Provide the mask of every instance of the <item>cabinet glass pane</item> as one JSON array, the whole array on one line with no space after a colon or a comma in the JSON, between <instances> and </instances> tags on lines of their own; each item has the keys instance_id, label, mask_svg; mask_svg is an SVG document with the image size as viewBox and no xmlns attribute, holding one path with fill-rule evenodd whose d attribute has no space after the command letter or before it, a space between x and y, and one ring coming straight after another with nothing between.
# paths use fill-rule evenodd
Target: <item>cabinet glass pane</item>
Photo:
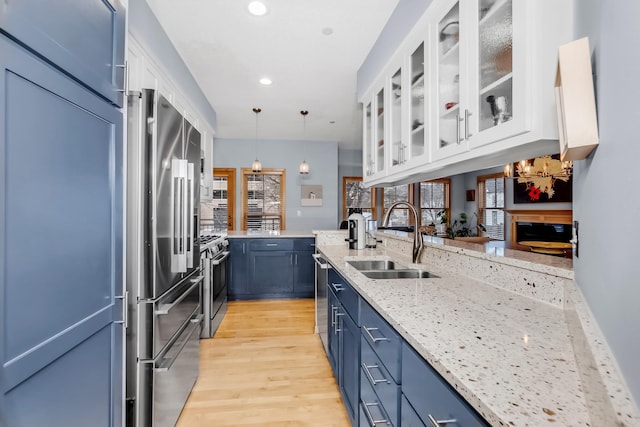
<instances>
[{"instance_id":1,"label":"cabinet glass pane","mask_svg":"<svg viewBox=\"0 0 640 427\"><path fill-rule=\"evenodd\" d=\"M453 7L438 24L438 83L439 90L438 103L440 148L457 143L459 138L458 131L458 125L460 94L459 80L460 66L459 20L460 22L459 3L456 3Z\"/></svg>"},{"instance_id":2,"label":"cabinet glass pane","mask_svg":"<svg viewBox=\"0 0 640 427\"><path fill-rule=\"evenodd\" d=\"M410 105L411 125L411 156L420 156L424 154L424 143L425 145L424 126L425 114L424 107L425 103L424 64L424 43L421 43L419 47L415 50L411 56L410 70L411 76L411 101Z\"/></svg>"},{"instance_id":3,"label":"cabinet glass pane","mask_svg":"<svg viewBox=\"0 0 640 427\"><path fill-rule=\"evenodd\" d=\"M394 166L403 162L403 148L401 136L402 110L402 96L401 73L401 68L391 78L391 127L392 159L392 163Z\"/></svg>"},{"instance_id":4,"label":"cabinet glass pane","mask_svg":"<svg viewBox=\"0 0 640 427\"><path fill-rule=\"evenodd\" d=\"M480 111L479 126L481 131L508 121L513 117L512 60L513 31L512 24L512 0L480 0L479 5L479 75L480 89L479 98Z\"/></svg>"},{"instance_id":5,"label":"cabinet glass pane","mask_svg":"<svg viewBox=\"0 0 640 427\"><path fill-rule=\"evenodd\" d=\"M365 139L366 165L365 163L366 173L367 176L371 175L375 172L374 163L374 143L372 123L372 108L371 103L368 103L365 108L364 141Z\"/></svg>"},{"instance_id":6,"label":"cabinet glass pane","mask_svg":"<svg viewBox=\"0 0 640 427\"><path fill-rule=\"evenodd\" d=\"M381 89L376 96L376 105L377 109L376 124L376 156L375 165L376 163L376 171L379 172L384 170L384 89Z\"/></svg>"}]
</instances>

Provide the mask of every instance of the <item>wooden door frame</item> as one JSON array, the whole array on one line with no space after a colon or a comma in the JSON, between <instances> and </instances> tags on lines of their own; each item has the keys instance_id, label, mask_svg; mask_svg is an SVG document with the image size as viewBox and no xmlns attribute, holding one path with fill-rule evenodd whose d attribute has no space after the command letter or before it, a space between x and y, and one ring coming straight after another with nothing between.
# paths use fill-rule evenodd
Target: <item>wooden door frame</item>
<instances>
[{"instance_id":1,"label":"wooden door frame","mask_svg":"<svg viewBox=\"0 0 640 427\"><path fill-rule=\"evenodd\" d=\"M215 177L227 179L227 193L228 215L227 230L235 230L236 221L235 220L235 216L236 182L236 168L213 168L213 176Z\"/></svg>"}]
</instances>

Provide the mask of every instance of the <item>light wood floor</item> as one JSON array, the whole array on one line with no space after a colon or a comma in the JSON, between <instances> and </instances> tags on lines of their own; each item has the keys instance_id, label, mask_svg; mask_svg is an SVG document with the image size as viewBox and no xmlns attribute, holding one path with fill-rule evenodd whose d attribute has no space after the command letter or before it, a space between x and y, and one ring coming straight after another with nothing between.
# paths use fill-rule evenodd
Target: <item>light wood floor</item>
<instances>
[{"instance_id":1,"label":"light wood floor","mask_svg":"<svg viewBox=\"0 0 640 427\"><path fill-rule=\"evenodd\" d=\"M201 340L200 375L177 423L177 427L258 426L334 426L338 427L349 426L349 421L328 361L319 337L314 332L314 301L310 299L298 300L240 301L230 302L228 311L214 339Z\"/></svg>"}]
</instances>

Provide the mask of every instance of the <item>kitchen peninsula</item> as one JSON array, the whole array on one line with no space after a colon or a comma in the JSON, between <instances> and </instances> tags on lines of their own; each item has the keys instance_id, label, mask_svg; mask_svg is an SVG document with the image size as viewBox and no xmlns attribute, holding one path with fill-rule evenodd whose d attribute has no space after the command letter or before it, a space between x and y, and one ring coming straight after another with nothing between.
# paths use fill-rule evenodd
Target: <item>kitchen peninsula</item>
<instances>
[{"instance_id":1,"label":"kitchen peninsula","mask_svg":"<svg viewBox=\"0 0 640 427\"><path fill-rule=\"evenodd\" d=\"M346 279L361 297L361 304L367 302L400 335L408 347L412 348L491 425L537 426L552 423L556 425L637 425L639 420L610 355L573 280L571 260L525 252L491 248L465 243L426 238L420 265L412 265L409 258L411 243L408 237L381 233L383 242L377 249L349 250L344 242L344 233L319 231L316 235L318 249L339 275ZM347 262L365 259L393 260L396 264L427 270L440 278L387 280L369 279Z\"/></svg>"}]
</instances>

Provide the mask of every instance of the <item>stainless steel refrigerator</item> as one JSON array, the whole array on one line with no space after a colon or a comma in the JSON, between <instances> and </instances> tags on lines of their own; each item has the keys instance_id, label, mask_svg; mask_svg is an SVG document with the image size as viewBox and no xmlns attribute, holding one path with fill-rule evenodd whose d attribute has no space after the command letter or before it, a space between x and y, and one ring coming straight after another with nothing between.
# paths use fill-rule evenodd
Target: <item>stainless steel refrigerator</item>
<instances>
[{"instance_id":1,"label":"stainless steel refrigerator","mask_svg":"<svg viewBox=\"0 0 640 427\"><path fill-rule=\"evenodd\" d=\"M199 229L200 134L164 97L154 90L145 90L128 95L127 202L127 244L126 275L129 304L129 324L127 330L127 426L174 426L198 375L199 369L199 338L202 325L201 302L202 280L198 239Z\"/></svg>"}]
</instances>

